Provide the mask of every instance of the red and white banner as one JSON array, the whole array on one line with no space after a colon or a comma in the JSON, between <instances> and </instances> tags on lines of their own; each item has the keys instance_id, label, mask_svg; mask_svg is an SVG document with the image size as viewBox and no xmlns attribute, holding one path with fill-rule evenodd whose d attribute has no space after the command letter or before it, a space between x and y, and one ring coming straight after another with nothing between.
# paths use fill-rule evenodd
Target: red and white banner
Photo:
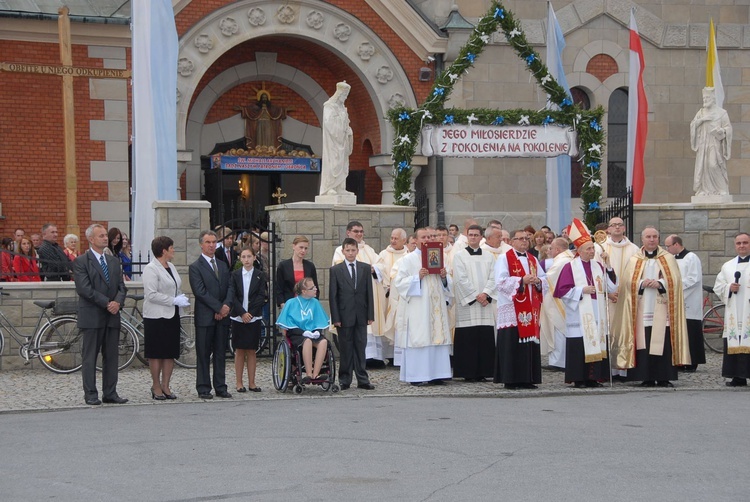
<instances>
[{"instance_id":1,"label":"red and white banner","mask_svg":"<svg viewBox=\"0 0 750 502\"><path fill-rule=\"evenodd\" d=\"M643 80L645 65L641 41L633 11L631 11L630 22L630 56L628 108L627 164L627 185L633 187L633 203L641 203L645 179L644 156L648 125L647 121L648 111L648 105Z\"/></svg>"},{"instance_id":2,"label":"red and white banner","mask_svg":"<svg viewBox=\"0 0 750 502\"><path fill-rule=\"evenodd\" d=\"M578 152L577 145L577 134L572 128L553 125L543 126L488 126L453 124L455 125L425 126L422 130L422 155L428 156L489 158L494 157L527 157L540 158L564 155L576 156Z\"/></svg>"}]
</instances>

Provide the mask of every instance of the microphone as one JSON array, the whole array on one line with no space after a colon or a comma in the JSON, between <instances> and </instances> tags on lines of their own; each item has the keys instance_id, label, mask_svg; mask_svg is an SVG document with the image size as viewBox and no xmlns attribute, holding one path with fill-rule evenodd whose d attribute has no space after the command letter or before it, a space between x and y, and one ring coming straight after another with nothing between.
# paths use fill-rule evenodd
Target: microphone
<instances>
[{"instance_id":1,"label":"microphone","mask_svg":"<svg viewBox=\"0 0 750 502\"><path fill-rule=\"evenodd\" d=\"M741 276L741 272L740 271L736 271L734 275L735 280L734 282L738 284ZM732 294L732 291L730 291L728 295L728 298L731 298Z\"/></svg>"}]
</instances>

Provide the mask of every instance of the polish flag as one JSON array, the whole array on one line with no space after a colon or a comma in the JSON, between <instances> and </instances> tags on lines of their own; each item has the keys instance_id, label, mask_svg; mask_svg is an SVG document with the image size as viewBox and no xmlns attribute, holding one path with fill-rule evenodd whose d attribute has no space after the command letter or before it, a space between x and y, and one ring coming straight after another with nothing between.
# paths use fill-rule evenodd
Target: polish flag
<instances>
[{"instance_id":1,"label":"polish flag","mask_svg":"<svg viewBox=\"0 0 750 502\"><path fill-rule=\"evenodd\" d=\"M645 181L644 156L648 125L647 123L648 105L643 83L644 59L641 41L634 15L634 11L631 11L630 20L630 62L628 108L627 164L627 184L633 187L633 203L640 203L642 196Z\"/></svg>"}]
</instances>

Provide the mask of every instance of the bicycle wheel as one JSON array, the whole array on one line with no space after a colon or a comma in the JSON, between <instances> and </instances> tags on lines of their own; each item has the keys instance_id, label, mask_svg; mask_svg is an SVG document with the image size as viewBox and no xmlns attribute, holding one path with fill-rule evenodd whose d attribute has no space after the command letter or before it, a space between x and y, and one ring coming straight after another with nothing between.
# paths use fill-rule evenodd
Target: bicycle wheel
<instances>
[{"instance_id":1,"label":"bicycle wheel","mask_svg":"<svg viewBox=\"0 0 750 502\"><path fill-rule=\"evenodd\" d=\"M193 320L193 316L189 314L180 316L180 322L181 326L180 333L180 357L174 361L179 366L186 368L196 368L197 364L195 346L195 329Z\"/></svg>"},{"instance_id":2,"label":"bicycle wheel","mask_svg":"<svg viewBox=\"0 0 750 502\"><path fill-rule=\"evenodd\" d=\"M146 366L148 366L148 358L146 358L144 353L145 349L144 330L143 322L142 321L136 325L132 325L135 330L137 334L139 348L135 355L140 362Z\"/></svg>"},{"instance_id":3,"label":"bicycle wheel","mask_svg":"<svg viewBox=\"0 0 750 502\"><path fill-rule=\"evenodd\" d=\"M118 340L118 370L122 370L130 365L135 358L139 348L138 337L134 328L127 322L121 320L121 325ZM102 371L102 356L101 353L97 355L97 361L96 366L98 371Z\"/></svg>"},{"instance_id":4,"label":"bicycle wheel","mask_svg":"<svg viewBox=\"0 0 750 502\"><path fill-rule=\"evenodd\" d=\"M286 340L281 340L276 349L272 364L272 375L275 388L282 392L286 392L290 380L291 364L291 352Z\"/></svg>"},{"instance_id":5,"label":"bicycle wheel","mask_svg":"<svg viewBox=\"0 0 750 502\"><path fill-rule=\"evenodd\" d=\"M703 333L704 343L707 348L713 352L718 353L723 353L723 342L724 322L725 304L719 304L705 312L703 319Z\"/></svg>"},{"instance_id":6,"label":"bicycle wheel","mask_svg":"<svg viewBox=\"0 0 750 502\"><path fill-rule=\"evenodd\" d=\"M77 320L74 316L56 317L43 326L35 335L32 342L32 354L40 359L43 365L51 371L60 374L72 373L80 369L82 364L82 334L77 325Z\"/></svg>"}]
</instances>

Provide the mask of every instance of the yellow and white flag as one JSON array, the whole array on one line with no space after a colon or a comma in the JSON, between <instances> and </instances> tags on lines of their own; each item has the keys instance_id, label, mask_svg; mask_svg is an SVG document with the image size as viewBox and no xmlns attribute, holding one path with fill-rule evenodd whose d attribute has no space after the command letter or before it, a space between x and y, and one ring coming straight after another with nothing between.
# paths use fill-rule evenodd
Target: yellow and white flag
<instances>
[{"instance_id":1,"label":"yellow and white flag","mask_svg":"<svg viewBox=\"0 0 750 502\"><path fill-rule=\"evenodd\" d=\"M707 44L706 84L706 87L713 87L715 90L716 103L722 109L725 95L720 73L720 67L717 50L715 32L713 20L711 18L710 23L710 29Z\"/></svg>"}]
</instances>

